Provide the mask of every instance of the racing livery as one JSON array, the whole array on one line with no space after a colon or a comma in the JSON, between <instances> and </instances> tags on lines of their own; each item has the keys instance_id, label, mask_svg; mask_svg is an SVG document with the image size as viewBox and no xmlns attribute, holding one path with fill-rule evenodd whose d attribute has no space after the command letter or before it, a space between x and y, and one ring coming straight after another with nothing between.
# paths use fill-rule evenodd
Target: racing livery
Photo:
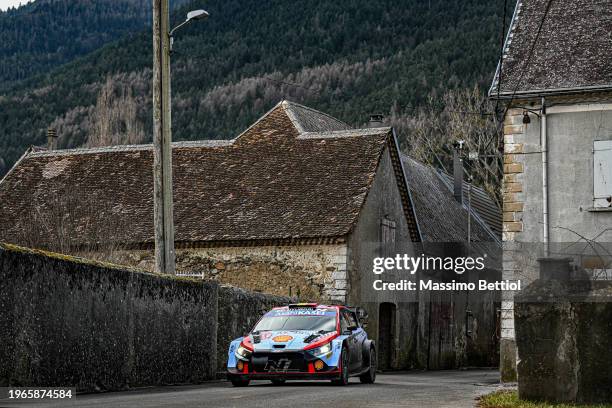
<instances>
[{"instance_id":1,"label":"racing livery","mask_svg":"<svg viewBox=\"0 0 612 408\"><path fill-rule=\"evenodd\" d=\"M374 383L376 374L376 353L374 341L368 339L365 331L361 326L356 310L343 306L330 306L314 304L293 304L288 306L274 308L263 316L248 335L232 341L229 348L227 369L229 379L234 386L247 386L252 379L269 379L275 384L282 384L286 380L304 379L329 380L339 385L347 385L350 376L359 376L362 383Z\"/></svg>"}]
</instances>

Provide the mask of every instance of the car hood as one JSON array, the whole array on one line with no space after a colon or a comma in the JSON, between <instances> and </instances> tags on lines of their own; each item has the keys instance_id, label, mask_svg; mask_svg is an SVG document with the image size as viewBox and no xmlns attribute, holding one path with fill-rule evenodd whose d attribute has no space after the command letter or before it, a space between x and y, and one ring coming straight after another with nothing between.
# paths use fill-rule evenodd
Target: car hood
<instances>
[{"instance_id":1,"label":"car hood","mask_svg":"<svg viewBox=\"0 0 612 408\"><path fill-rule=\"evenodd\" d=\"M281 331L262 331L255 334L250 334L249 336L255 351L266 351L301 350L310 344L326 337L332 338L337 332L330 332L322 334L312 331L283 330Z\"/></svg>"}]
</instances>

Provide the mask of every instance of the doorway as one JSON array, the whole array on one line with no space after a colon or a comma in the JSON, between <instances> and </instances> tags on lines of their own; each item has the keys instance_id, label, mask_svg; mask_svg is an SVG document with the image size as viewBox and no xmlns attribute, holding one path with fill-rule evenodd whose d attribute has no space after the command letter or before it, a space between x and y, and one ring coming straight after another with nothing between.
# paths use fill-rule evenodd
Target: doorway
<instances>
[{"instance_id":1,"label":"doorway","mask_svg":"<svg viewBox=\"0 0 612 408\"><path fill-rule=\"evenodd\" d=\"M378 347L378 362L379 368L383 370L392 368L393 356L395 340L396 305L392 303L381 303L379 307L379 312Z\"/></svg>"}]
</instances>

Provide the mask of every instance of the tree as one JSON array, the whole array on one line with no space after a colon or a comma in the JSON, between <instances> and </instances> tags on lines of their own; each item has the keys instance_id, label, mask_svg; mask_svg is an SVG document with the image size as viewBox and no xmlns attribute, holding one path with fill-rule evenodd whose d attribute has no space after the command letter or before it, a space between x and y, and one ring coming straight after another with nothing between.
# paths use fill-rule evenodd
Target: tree
<instances>
[{"instance_id":1,"label":"tree","mask_svg":"<svg viewBox=\"0 0 612 408\"><path fill-rule=\"evenodd\" d=\"M97 100L95 108L92 114L92 126L86 142L86 147L93 147L143 143L145 139L144 129L137 116L137 104L132 91L131 87L123 82L116 82L109 76L100 91Z\"/></svg>"},{"instance_id":2,"label":"tree","mask_svg":"<svg viewBox=\"0 0 612 408\"><path fill-rule=\"evenodd\" d=\"M448 91L439 99L430 98L422 108L401 111L396 104L391 111L390 124L396 128L403 151L416 159L447 171L452 168L453 142L460 140L465 140L465 151L479 154L476 159L465 161L467 173L472 176L476 184L482 185L501 208L501 182L503 175L502 155L500 148L503 137L499 121L494 113L494 104L476 87Z\"/></svg>"}]
</instances>

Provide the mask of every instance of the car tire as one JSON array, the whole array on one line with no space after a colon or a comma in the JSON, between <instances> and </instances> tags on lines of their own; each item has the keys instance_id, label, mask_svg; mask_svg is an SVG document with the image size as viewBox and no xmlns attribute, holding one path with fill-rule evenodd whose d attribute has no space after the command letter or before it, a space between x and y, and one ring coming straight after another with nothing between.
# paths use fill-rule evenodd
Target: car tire
<instances>
[{"instance_id":1,"label":"car tire","mask_svg":"<svg viewBox=\"0 0 612 408\"><path fill-rule=\"evenodd\" d=\"M284 379L273 379L272 378L271 383L278 386L283 385L285 384L286 380Z\"/></svg>"},{"instance_id":2,"label":"car tire","mask_svg":"<svg viewBox=\"0 0 612 408\"><path fill-rule=\"evenodd\" d=\"M348 385L349 381L349 366L350 362L349 357L349 351L347 347L343 347L341 351L341 357L340 355L341 363L341 371L339 379L332 380L332 384L342 386Z\"/></svg>"},{"instance_id":3,"label":"car tire","mask_svg":"<svg viewBox=\"0 0 612 408\"><path fill-rule=\"evenodd\" d=\"M251 380L246 379L236 378L235 377L230 379L231 382L234 387L245 387L249 385L250 381Z\"/></svg>"},{"instance_id":4,"label":"car tire","mask_svg":"<svg viewBox=\"0 0 612 408\"><path fill-rule=\"evenodd\" d=\"M375 382L376 376L377 362L377 358L376 353L374 348L370 348L369 365L368 371L359 376L361 383L367 384L371 384Z\"/></svg>"}]
</instances>

